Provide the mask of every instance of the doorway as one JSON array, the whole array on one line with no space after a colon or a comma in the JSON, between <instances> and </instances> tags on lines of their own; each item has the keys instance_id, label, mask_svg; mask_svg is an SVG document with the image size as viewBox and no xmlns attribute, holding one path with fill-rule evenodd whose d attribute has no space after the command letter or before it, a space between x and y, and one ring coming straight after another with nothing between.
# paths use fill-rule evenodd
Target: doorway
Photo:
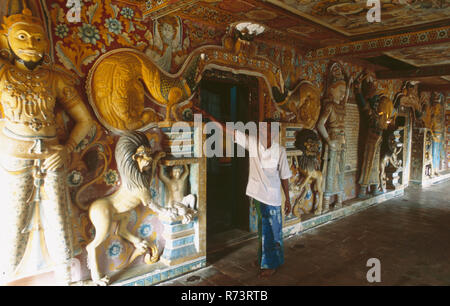
<instances>
[{"instance_id":1,"label":"doorway","mask_svg":"<svg viewBox=\"0 0 450 306\"><path fill-rule=\"evenodd\" d=\"M225 146L234 145L234 152L237 152L237 145L233 143L229 144L225 142L226 137L224 132L224 157L212 157L207 159L207 248L209 252L224 248L232 241L249 234L249 219L250 201L245 193L248 177L249 160L247 151L245 157L225 157ZM222 122L236 122L241 121L245 123L249 120L249 105L250 95L248 86L234 82L203 80L200 85L201 108ZM210 137L213 132L205 136Z\"/></svg>"}]
</instances>

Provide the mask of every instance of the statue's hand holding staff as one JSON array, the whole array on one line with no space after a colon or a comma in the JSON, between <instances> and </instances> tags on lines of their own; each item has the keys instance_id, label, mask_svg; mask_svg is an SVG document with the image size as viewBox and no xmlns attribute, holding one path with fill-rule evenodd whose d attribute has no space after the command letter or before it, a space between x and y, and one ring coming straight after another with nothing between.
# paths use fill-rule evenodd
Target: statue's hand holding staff
<instances>
[{"instance_id":1,"label":"statue's hand holding staff","mask_svg":"<svg viewBox=\"0 0 450 306\"><path fill-rule=\"evenodd\" d=\"M57 146L52 147L56 152L46 159L43 164L43 169L49 171L55 171L59 169L61 167L68 161L69 155L68 151L66 147L61 145L57 145Z\"/></svg>"}]
</instances>

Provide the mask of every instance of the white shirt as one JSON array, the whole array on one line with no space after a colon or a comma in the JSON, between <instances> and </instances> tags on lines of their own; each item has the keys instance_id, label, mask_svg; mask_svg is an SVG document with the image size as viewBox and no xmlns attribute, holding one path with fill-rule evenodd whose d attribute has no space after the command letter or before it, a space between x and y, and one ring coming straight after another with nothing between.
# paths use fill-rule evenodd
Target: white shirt
<instances>
[{"instance_id":1,"label":"white shirt","mask_svg":"<svg viewBox=\"0 0 450 306\"><path fill-rule=\"evenodd\" d=\"M268 150L259 142L258 144L256 137L252 135L248 136L239 130L235 130L235 142L250 152L249 163L249 177L246 192L247 195L265 204L273 206L281 206L281 179L287 179L292 176L288 162L285 148L274 142ZM253 151L256 147L256 153L248 149L254 144Z\"/></svg>"}]
</instances>

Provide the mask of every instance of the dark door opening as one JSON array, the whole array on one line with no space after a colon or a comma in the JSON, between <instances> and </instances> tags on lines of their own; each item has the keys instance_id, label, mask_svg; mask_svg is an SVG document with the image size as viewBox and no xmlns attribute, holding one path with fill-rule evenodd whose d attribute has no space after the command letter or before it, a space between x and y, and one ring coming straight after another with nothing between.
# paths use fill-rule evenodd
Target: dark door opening
<instances>
[{"instance_id":1,"label":"dark door opening","mask_svg":"<svg viewBox=\"0 0 450 306\"><path fill-rule=\"evenodd\" d=\"M248 176L248 152L245 157L213 157L207 159L207 247L209 251L226 246L229 241L249 233L249 199L245 193ZM249 89L246 85L205 80L201 84L201 107L222 122L236 122L241 121L245 123L248 121L249 103ZM230 143L234 146L234 153L237 149L237 144ZM224 156L226 144L224 132Z\"/></svg>"}]
</instances>

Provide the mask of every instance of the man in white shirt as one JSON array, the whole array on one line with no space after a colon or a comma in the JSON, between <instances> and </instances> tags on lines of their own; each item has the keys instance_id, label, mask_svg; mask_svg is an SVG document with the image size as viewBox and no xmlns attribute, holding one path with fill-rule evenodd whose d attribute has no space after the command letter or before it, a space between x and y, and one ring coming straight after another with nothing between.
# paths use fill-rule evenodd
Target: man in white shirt
<instances>
[{"instance_id":1,"label":"man in white shirt","mask_svg":"<svg viewBox=\"0 0 450 306\"><path fill-rule=\"evenodd\" d=\"M259 246L257 263L261 270L259 276L265 278L274 274L277 268L284 263L284 255L282 234L281 189L283 190L285 197L285 215L289 214L291 207L289 193L288 180L292 175L288 163L286 153L286 149L279 144L279 137L272 137L279 136L278 129L279 123L273 123L275 132L272 136L272 120L265 120L260 126L259 138L255 133L247 135L242 131L235 129L231 129L220 122L212 116L200 109L196 108L201 113L214 122L218 123L229 133L235 133L234 141L239 145L245 148L250 153L249 162L249 177L246 192L246 194L252 198L258 215L258 226Z\"/></svg>"}]
</instances>

